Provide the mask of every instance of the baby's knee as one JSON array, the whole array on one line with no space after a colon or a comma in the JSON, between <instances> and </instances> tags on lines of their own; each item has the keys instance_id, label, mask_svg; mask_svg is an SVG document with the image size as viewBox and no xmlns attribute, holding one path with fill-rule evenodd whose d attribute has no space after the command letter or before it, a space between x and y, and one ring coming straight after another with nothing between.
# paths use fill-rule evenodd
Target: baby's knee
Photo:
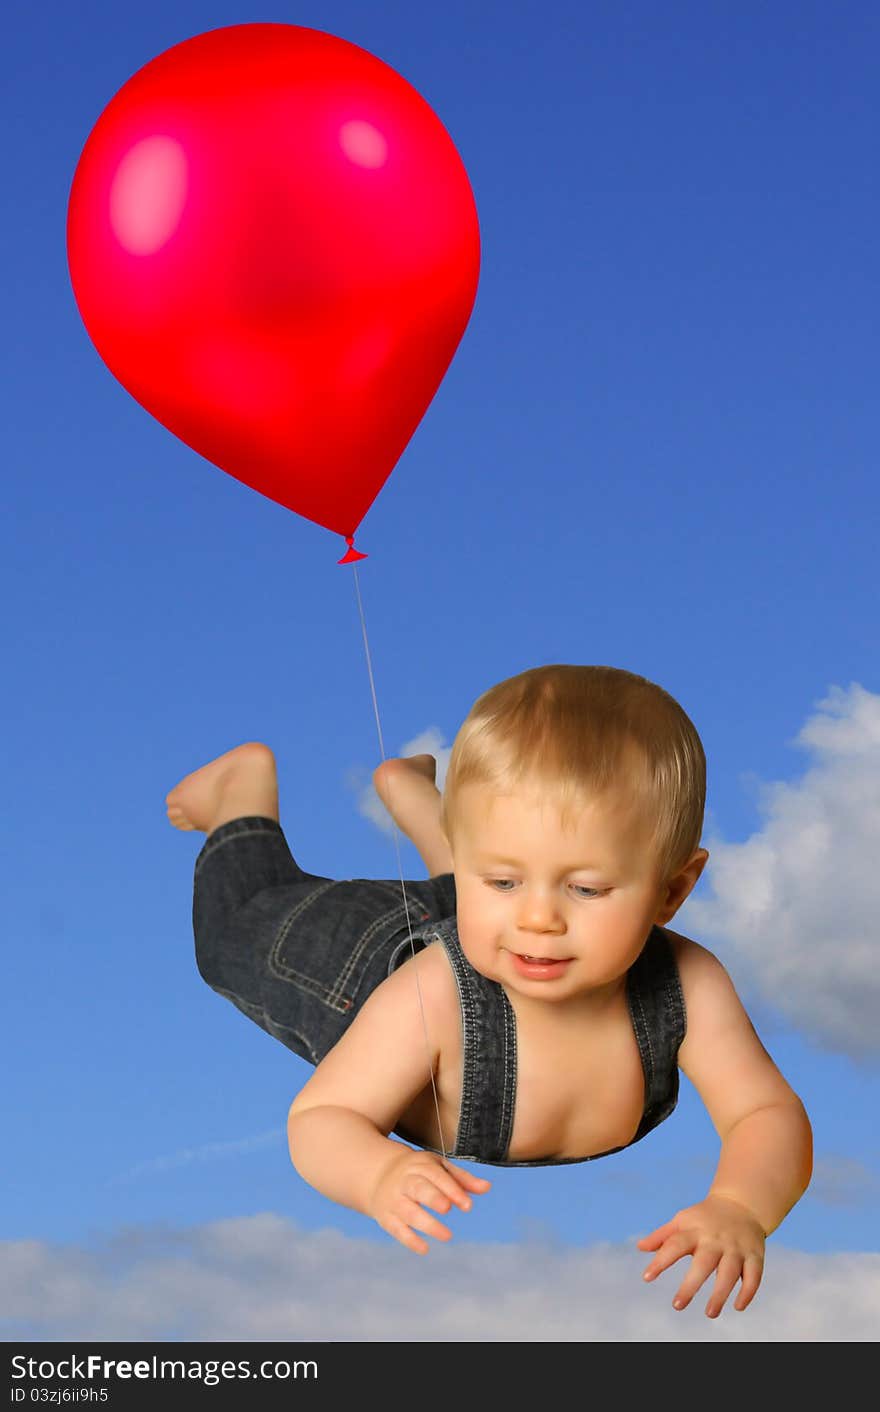
<instances>
[{"instance_id":1,"label":"baby's knee","mask_svg":"<svg viewBox=\"0 0 880 1412\"><path fill-rule=\"evenodd\" d=\"M216 934L209 931L195 929L194 933L196 966L199 974L204 982L214 990L222 985L221 947L217 944Z\"/></svg>"}]
</instances>

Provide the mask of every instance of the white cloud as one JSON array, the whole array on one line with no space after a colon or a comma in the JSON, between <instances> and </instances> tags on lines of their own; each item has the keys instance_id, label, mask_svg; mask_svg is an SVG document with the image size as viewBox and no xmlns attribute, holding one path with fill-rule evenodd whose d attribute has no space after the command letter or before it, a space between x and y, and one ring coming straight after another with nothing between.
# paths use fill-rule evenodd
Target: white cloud
<instances>
[{"instance_id":1,"label":"white cloud","mask_svg":"<svg viewBox=\"0 0 880 1412\"><path fill-rule=\"evenodd\" d=\"M91 1248L22 1241L0 1244L0 1316L4 1338L44 1342L114 1340L410 1342L773 1341L874 1341L880 1322L880 1253L806 1254L769 1242L764 1282L748 1311L733 1311L730 1299L720 1318L710 1321L704 1313L710 1285L680 1314L670 1306L686 1261L647 1286L640 1277L648 1258L631 1243L578 1248L535 1237L514 1245L449 1243L420 1258L393 1243L351 1238L331 1229L307 1232L277 1215L266 1213L187 1229L144 1227L123 1230Z\"/></svg>"},{"instance_id":2,"label":"white cloud","mask_svg":"<svg viewBox=\"0 0 880 1412\"><path fill-rule=\"evenodd\" d=\"M713 942L739 984L740 978L820 1046L863 1059L880 1049L880 942L880 698L853 682L847 691L834 686L791 743L810 753L813 762L797 782L754 783L764 826L743 843L726 843L719 835L703 839L711 855L704 878L714 897L690 897L673 924L711 947Z\"/></svg>"}]
</instances>

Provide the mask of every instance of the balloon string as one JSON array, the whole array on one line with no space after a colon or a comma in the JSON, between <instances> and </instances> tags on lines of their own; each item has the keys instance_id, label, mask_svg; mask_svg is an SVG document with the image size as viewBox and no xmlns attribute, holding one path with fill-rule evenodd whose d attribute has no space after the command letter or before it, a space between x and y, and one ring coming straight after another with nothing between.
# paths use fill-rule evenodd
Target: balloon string
<instances>
[{"instance_id":1,"label":"balloon string","mask_svg":"<svg viewBox=\"0 0 880 1412\"><path fill-rule=\"evenodd\" d=\"M399 834L392 815L392 823L398 863L398 870L401 883L412 955L414 960L413 971L415 978L427 1052L429 1073L433 1095L442 1152L444 1161L449 1160L445 1144L431 1057L431 1049L421 989L418 974L418 967L403 873L399 843ZM377 702L374 680L356 563L352 563L373 703L381 755L383 763L386 759Z\"/></svg>"}]
</instances>

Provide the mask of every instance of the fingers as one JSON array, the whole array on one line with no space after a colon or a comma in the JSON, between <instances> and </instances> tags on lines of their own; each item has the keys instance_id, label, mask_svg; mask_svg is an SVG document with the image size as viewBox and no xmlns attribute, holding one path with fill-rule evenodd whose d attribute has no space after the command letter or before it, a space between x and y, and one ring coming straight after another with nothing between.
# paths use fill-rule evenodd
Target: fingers
<instances>
[{"instance_id":1,"label":"fingers","mask_svg":"<svg viewBox=\"0 0 880 1412\"><path fill-rule=\"evenodd\" d=\"M422 1207L429 1205L442 1212L449 1211L451 1203L445 1195L435 1189L429 1193L422 1190L418 1197L404 1194L398 1198L394 1209L381 1224L386 1231L406 1247L420 1254L428 1254L429 1244L414 1232L420 1231L446 1243L453 1237L451 1231ZM424 1179L419 1179L416 1187L421 1187Z\"/></svg>"},{"instance_id":2,"label":"fingers","mask_svg":"<svg viewBox=\"0 0 880 1412\"><path fill-rule=\"evenodd\" d=\"M738 1311L744 1310L753 1299L761 1282L763 1271L763 1259L756 1254L746 1255L743 1267L742 1286L739 1294L734 1304L734 1308Z\"/></svg>"},{"instance_id":3,"label":"fingers","mask_svg":"<svg viewBox=\"0 0 880 1412\"><path fill-rule=\"evenodd\" d=\"M656 1250L673 1232L675 1225L675 1220L670 1220L645 1237L641 1238L636 1242L637 1246L645 1250Z\"/></svg>"},{"instance_id":4,"label":"fingers","mask_svg":"<svg viewBox=\"0 0 880 1412\"><path fill-rule=\"evenodd\" d=\"M470 1209L471 1199L461 1188L452 1176L438 1168L429 1174L420 1172L410 1174L401 1188L403 1196L444 1214L448 1212L453 1202L464 1210Z\"/></svg>"},{"instance_id":5,"label":"fingers","mask_svg":"<svg viewBox=\"0 0 880 1412\"><path fill-rule=\"evenodd\" d=\"M730 1252L726 1254L719 1243L701 1243L696 1246L683 1235L668 1240L659 1254L644 1273L645 1280L651 1280L693 1249L692 1262L673 1300L675 1310L685 1310L713 1271L717 1269L716 1279L705 1310L708 1317L715 1318L720 1314L738 1280L742 1277L742 1287L734 1305L735 1310L743 1311L753 1299L761 1282L763 1271L763 1260L759 1255Z\"/></svg>"},{"instance_id":6,"label":"fingers","mask_svg":"<svg viewBox=\"0 0 880 1412\"><path fill-rule=\"evenodd\" d=\"M429 1250L428 1242L416 1235L411 1226L418 1228L420 1216L428 1220L434 1220L416 1206L414 1214L409 1218L409 1223L402 1217L392 1215L380 1222L384 1230L402 1245L418 1254L427 1254ZM434 1222L438 1231L427 1231L431 1234L436 1234L439 1239L448 1240L452 1234L438 1222Z\"/></svg>"},{"instance_id":7,"label":"fingers","mask_svg":"<svg viewBox=\"0 0 880 1412\"><path fill-rule=\"evenodd\" d=\"M449 1174L455 1181L465 1188L478 1194L482 1194L491 1187L491 1182L487 1179L475 1175L466 1170L453 1165L447 1159L441 1163L442 1170Z\"/></svg>"},{"instance_id":8,"label":"fingers","mask_svg":"<svg viewBox=\"0 0 880 1412\"><path fill-rule=\"evenodd\" d=\"M721 1257L717 1264L718 1268L715 1283L705 1311L708 1317L714 1318L719 1315L738 1280L742 1277L742 1287L733 1307L739 1311L744 1310L754 1297L760 1284L763 1271L763 1259L755 1254L730 1253ZM701 1277L701 1271L708 1260L698 1265L696 1256L689 1273L673 1303L675 1308L683 1308L688 1303L714 1267L710 1266Z\"/></svg>"},{"instance_id":9,"label":"fingers","mask_svg":"<svg viewBox=\"0 0 880 1412\"><path fill-rule=\"evenodd\" d=\"M676 1310L686 1309L713 1271L717 1271L705 1311L708 1318L718 1317L740 1278L743 1284L733 1307L743 1311L755 1296L763 1275L765 1235L757 1220L747 1207L730 1199L710 1197L702 1203L677 1213L674 1219L637 1241L639 1249L656 1252L643 1274L645 1281L651 1281L688 1253L693 1257L672 1302Z\"/></svg>"},{"instance_id":10,"label":"fingers","mask_svg":"<svg viewBox=\"0 0 880 1412\"><path fill-rule=\"evenodd\" d=\"M683 1280L673 1301L673 1307L678 1310L686 1308L709 1276L718 1266L723 1254L721 1246L712 1244L698 1249L693 1258L688 1272ZM731 1287L738 1275L738 1270L734 1275Z\"/></svg>"},{"instance_id":11,"label":"fingers","mask_svg":"<svg viewBox=\"0 0 880 1412\"><path fill-rule=\"evenodd\" d=\"M743 1266L742 1259L734 1255L727 1255L722 1258L719 1264L713 1290L706 1307L706 1315L711 1318L718 1317L726 1301L740 1277Z\"/></svg>"},{"instance_id":12,"label":"fingers","mask_svg":"<svg viewBox=\"0 0 880 1412\"><path fill-rule=\"evenodd\" d=\"M467 1193L483 1194L492 1184L485 1179L473 1176L468 1172L443 1163L439 1163L431 1169L430 1174L421 1178L435 1184L440 1191L463 1210L470 1210L472 1205L471 1196Z\"/></svg>"},{"instance_id":13,"label":"fingers","mask_svg":"<svg viewBox=\"0 0 880 1412\"><path fill-rule=\"evenodd\" d=\"M650 1281L678 1260L693 1250L696 1242L694 1236L685 1232L677 1232L668 1237L663 1243L662 1248L646 1268L643 1274L644 1279Z\"/></svg>"},{"instance_id":14,"label":"fingers","mask_svg":"<svg viewBox=\"0 0 880 1412\"><path fill-rule=\"evenodd\" d=\"M420 1161L418 1165L403 1174L394 1208L380 1223L387 1232L409 1249L420 1254L428 1254L429 1244L414 1232L418 1231L445 1242L452 1238L452 1232L430 1212L448 1213L454 1204L464 1211L471 1210L472 1199L465 1187L480 1195L492 1185L487 1179L476 1177L466 1171L434 1160L426 1170Z\"/></svg>"},{"instance_id":15,"label":"fingers","mask_svg":"<svg viewBox=\"0 0 880 1412\"><path fill-rule=\"evenodd\" d=\"M404 1200L401 1204L401 1220L413 1231L420 1231L441 1241L446 1242L452 1239L452 1233L448 1227L434 1217L418 1202L414 1200ZM426 1251L428 1247L425 1242L420 1242Z\"/></svg>"}]
</instances>

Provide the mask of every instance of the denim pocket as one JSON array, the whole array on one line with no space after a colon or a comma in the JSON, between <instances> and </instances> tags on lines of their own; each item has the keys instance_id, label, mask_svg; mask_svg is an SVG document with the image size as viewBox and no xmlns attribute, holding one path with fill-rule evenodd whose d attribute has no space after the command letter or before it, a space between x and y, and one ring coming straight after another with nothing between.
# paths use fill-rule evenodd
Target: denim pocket
<instances>
[{"instance_id":1,"label":"denim pocket","mask_svg":"<svg viewBox=\"0 0 880 1412\"><path fill-rule=\"evenodd\" d=\"M407 911L399 885L371 879L329 881L310 892L289 911L279 926L268 959L269 970L274 977L315 997L332 1010L344 1015L361 1003L387 972L386 943L407 926ZM408 892L410 920L419 918L424 910Z\"/></svg>"}]
</instances>

